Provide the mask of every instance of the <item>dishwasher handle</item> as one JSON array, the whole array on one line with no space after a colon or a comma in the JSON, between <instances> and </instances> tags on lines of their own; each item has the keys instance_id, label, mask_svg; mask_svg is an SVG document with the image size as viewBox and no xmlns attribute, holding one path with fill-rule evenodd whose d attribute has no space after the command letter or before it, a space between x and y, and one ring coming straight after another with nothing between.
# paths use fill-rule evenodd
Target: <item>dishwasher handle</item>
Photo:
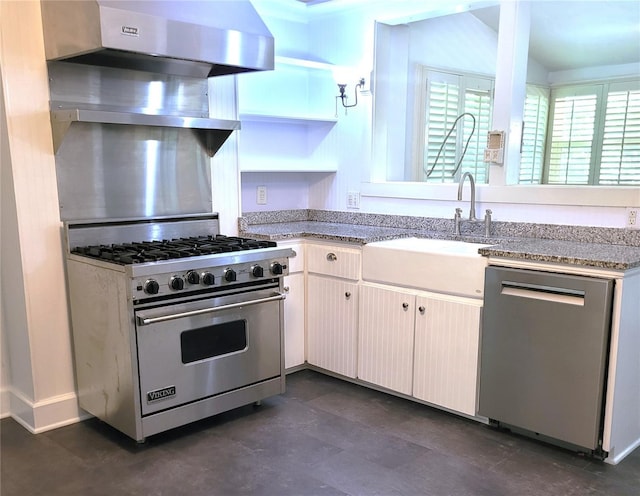
<instances>
[{"instance_id":1,"label":"dishwasher handle","mask_svg":"<svg viewBox=\"0 0 640 496\"><path fill-rule=\"evenodd\" d=\"M567 288L510 281L501 281L501 295L503 295L547 301L557 303L584 306L585 302L585 291Z\"/></svg>"},{"instance_id":2,"label":"dishwasher handle","mask_svg":"<svg viewBox=\"0 0 640 496\"><path fill-rule=\"evenodd\" d=\"M253 305L286 299L286 294L280 293L276 293L273 295L268 297L234 303L195 310L164 315L156 317L150 317L146 318L140 314L138 317L138 321L139 325L148 325L160 322L182 318L201 315L216 312Z\"/></svg>"}]
</instances>

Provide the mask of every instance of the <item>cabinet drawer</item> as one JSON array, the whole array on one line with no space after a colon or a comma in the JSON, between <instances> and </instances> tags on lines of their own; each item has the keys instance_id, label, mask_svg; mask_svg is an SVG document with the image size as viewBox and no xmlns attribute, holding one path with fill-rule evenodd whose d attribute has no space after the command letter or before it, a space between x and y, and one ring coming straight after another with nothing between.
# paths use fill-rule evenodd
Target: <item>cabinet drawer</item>
<instances>
[{"instance_id":1,"label":"cabinet drawer","mask_svg":"<svg viewBox=\"0 0 640 496\"><path fill-rule=\"evenodd\" d=\"M358 248L351 248L343 246L312 244L308 244L306 250L307 268L308 272L321 274L353 280L358 280L360 276L361 266L361 250Z\"/></svg>"}]
</instances>

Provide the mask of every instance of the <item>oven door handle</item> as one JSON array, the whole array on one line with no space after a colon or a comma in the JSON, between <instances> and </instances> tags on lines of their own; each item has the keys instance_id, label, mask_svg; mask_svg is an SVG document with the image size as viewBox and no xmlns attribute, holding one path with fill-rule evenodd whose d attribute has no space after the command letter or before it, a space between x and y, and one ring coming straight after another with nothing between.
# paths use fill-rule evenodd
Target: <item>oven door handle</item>
<instances>
[{"instance_id":1,"label":"oven door handle","mask_svg":"<svg viewBox=\"0 0 640 496\"><path fill-rule=\"evenodd\" d=\"M286 294L280 293L276 293L273 295L268 297L250 300L242 302L234 303L213 307L190 311L146 318L142 315L138 315L138 321L139 325L148 325L160 322L210 313L242 307L252 305L282 300L286 299Z\"/></svg>"}]
</instances>

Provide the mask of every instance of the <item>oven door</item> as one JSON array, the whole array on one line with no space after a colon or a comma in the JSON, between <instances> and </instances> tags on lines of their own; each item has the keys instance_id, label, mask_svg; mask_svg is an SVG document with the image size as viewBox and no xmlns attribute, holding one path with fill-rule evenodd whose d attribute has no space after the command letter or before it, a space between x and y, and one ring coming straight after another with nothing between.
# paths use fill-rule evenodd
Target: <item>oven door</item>
<instances>
[{"instance_id":1,"label":"oven door","mask_svg":"<svg viewBox=\"0 0 640 496\"><path fill-rule=\"evenodd\" d=\"M281 320L283 295L273 289L255 290L198 301L141 310L135 312L140 390L142 416L213 396L282 375L281 344Z\"/></svg>"}]
</instances>

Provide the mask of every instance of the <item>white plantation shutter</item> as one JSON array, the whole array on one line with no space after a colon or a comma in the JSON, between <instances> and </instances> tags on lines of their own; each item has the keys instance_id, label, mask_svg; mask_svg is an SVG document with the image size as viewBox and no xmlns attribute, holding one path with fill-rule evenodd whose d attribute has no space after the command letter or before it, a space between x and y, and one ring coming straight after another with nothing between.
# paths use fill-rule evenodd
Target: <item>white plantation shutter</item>
<instances>
[{"instance_id":1,"label":"white plantation shutter","mask_svg":"<svg viewBox=\"0 0 640 496\"><path fill-rule=\"evenodd\" d=\"M616 82L555 88L551 93L551 123L547 138L547 150L545 158L544 182L551 184L583 184L631 186L640 185L640 80L622 82Z\"/></svg>"},{"instance_id":2,"label":"white plantation shutter","mask_svg":"<svg viewBox=\"0 0 640 496\"><path fill-rule=\"evenodd\" d=\"M424 165L424 170L430 171L438 157L438 162L429 177L424 174L424 181L441 183L451 179L446 170L454 167L450 164L455 164L457 160L456 156L457 129L454 130L442 149L439 158L438 153L447 133L453 124L458 115L459 99L460 94L457 77L453 78L446 75L435 77L431 76L427 81L426 119Z\"/></svg>"},{"instance_id":3,"label":"white plantation shutter","mask_svg":"<svg viewBox=\"0 0 640 496\"><path fill-rule=\"evenodd\" d=\"M532 85L527 85L523 121L524 119L521 160L519 178L519 184L540 184L542 180L546 134L549 112L549 89Z\"/></svg>"},{"instance_id":4,"label":"white plantation shutter","mask_svg":"<svg viewBox=\"0 0 640 496\"><path fill-rule=\"evenodd\" d=\"M473 173L477 183L486 183L488 179L488 166L483 161L484 150L491 120L493 80L486 78L445 73L439 71L425 70L426 81L423 87L427 92L425 103L425 137L422 170L419 176L425 181L433 183L456 182L462 173L468 171ZM463 117L456 125L446 142L444 140L459 116L466 112L471 113L475 118L475 130L473 130L473 119L468 116ZM455 176L452 175L459 161L472 130L473 134L461 165ZM432 170L428 178L427 173Z\"/></svg>"},{"instance_id":5,"label":"white plantation shutter","mask_svg":"<svg viewBox=\"0 0 640 496\"><path fill-rule=\"evenodd\" d=\"M467 171L472 173L477 183L483 184L488 182L488 167L484 160L484 153L487 143L487 134L491 127L491 119L492 101L490 89L467 89L465 92L465 99L464 112L472 114L475 118L475 130L463 159L459 173L459 175ZM468 117L464 117L464 136L460 144L460 151L464 150L467 140L471 133L473 128L473 120Z\"/></svg>"},{"instance_id":6,"label":"white plantation shutter","mask_svg":"<svg viewBox=\"0 0 640 496\"><path fill-rule=\"evenodd\" d=\"M590 178L596 119L596 112L601 88L595 86L574 88L564 88L557 90L552 90L552 112L553 118L548 140L546 182L550 184L590 184Z\"/></svg>"},{"instance_id":7,"label":"white plantation shutter","mask_svg":"<svg viewBox=\"0 0 640 496\"><path fill-rule=\"evenodd\" d=\"M617 90L613 84L608 94L607 98L604 127L602 142L602 150L598 183L609 185L640 185L640 90Z\"/></svg>"}]
</instances>

